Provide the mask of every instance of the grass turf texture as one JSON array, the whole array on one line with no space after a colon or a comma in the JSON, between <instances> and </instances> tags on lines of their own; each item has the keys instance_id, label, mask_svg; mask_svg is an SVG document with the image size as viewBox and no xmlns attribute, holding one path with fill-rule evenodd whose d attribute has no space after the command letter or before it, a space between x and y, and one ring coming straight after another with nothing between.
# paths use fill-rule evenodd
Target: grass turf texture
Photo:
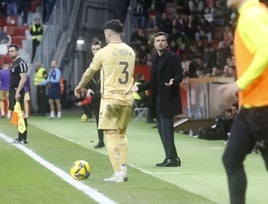
<instances>
[{"instance_id":1,"label":"grass turf texture","mask_svg":"<svg viewBox=\"0 0 268 204\"><path fill-rule=\"evenodd\" d=\"M92 174L88 180L82 182L97 190L117 203L198 203L202 204L217 203L228 203L228 198L226 178L221 162L221 157L224 146L222 141L209 141L197 139L176 133L175 137L178 151L182 161L182 167L174 168L158 168L153 165L164 158L163 151L157 131L153 126L142 121L131 122L128 130L129 150L129 181L121 184L103 182L103 178L111 175L112 171L110 163L106 154L106 149L94 149L97 140L95 123L80 123L80 115L65 115L61 120L50 120L44 117L29 117L29 142L26 146L42 157L63 170L69 173L69 169L72 162L78 159L87 160L91 166ZM95 202L71 186L18 150L4 141L0 140L0 149L1 170L6 173L0 175L0 190L3 203L34 203L55 203L93 203ZM265 190L268 186L268 181L260 156L250 155L246 162L249 184L247 196L247 203L267 203L268 196ZM16 127L10 125L8 121L4 119L0 121L0 131L16 139Z\"/></svg>"}]
</instances>

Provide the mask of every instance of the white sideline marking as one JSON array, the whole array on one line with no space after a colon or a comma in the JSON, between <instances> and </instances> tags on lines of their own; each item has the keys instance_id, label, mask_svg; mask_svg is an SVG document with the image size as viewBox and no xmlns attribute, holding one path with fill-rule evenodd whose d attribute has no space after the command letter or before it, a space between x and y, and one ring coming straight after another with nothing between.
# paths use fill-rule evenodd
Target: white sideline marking
<instances>
[{"instance_id":1,"label":"white sideline marking","mask_svg":"<svg viewBox=\"0 0 268 204\"><path fill-rule=\"evenodd\" d=\"M131 164L127 164L130 166L146 174L153 175L182 175L182 173L180 172L173 172L175 173L169 172L160 172L162 173L158 172L154 172L154 173L141 168Z\"/></svg>"},{"instance_id":2,"label":"white sideline marking","mask_svg":"<svg viewBox=\"0 0 268 204\"><path fill-rule=\"evenodd\" d=\"M97 191L97 190L90 187L76 180L75 180L65 172L47 161L35 153L30 149L21 144L17 144L11 143L15 146L43 166L51 171L65 181L79 190L86 194L86 195L94 200L99 203L108 204L115 204L115 202L106 197ZM10 143L14 140L1 133L0 134L0 138L4 139L5 140L9 143Z\"/></svg>"}]
</instances>

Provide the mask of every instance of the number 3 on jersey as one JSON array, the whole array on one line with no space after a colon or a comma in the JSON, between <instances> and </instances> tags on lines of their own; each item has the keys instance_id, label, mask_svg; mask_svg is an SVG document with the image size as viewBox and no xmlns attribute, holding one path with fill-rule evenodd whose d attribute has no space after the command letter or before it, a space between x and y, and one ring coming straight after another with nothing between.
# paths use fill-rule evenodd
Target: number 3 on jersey
<instances>
[{"instance_id":1,"label":"number 3 on jersey","mask_svg":"<svg viewBox=\"0 0 268 204\"><path fill-rule=\"evenodd\" d=\"M126 84L128 82L129 78L129 71L128 73L127 69L129 65L128 62L124 61L120 61L122 62L119 62L119 66L123 68L121 74L122 72L122 78L121 76L118 80L120 84Z\"/></svg>"}]
</instances>

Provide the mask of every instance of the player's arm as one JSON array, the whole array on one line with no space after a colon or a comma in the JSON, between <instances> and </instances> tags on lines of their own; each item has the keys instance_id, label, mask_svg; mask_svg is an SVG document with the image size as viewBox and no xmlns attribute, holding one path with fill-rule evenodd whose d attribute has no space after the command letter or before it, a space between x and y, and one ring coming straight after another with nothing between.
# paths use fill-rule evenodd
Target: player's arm
<instances>
[{"instance_id":1,"label":"player's arm","mask_svg":"<svg viewBox=\"0 0 268 204\"><path fill-rule=\"evenodd\" d=\"M19 84L16 91L15 95L15 99L18 100L19 100L20 96L20 93L22 89L23 89L25 84L27 80L27 74L26 72L24 73L20 73L20 79Z\"/></svg>"},{"instance_id":2,"label":"player's arm","mask_svg":"<svg viewBox=\"0 0 268 204\"><path fill-rule=\"evenodd\" d=\"M84 73L80 81L74 91L74 95L79 98L84 88L92 78L96 72L100 69L101 65L101 54L100 49L95 55L91 63Z\"/></svg>"},{"instance_id":3,"label":"player's arm","mask_svg":"<svg viewBox=\"0 0 268 204\"><path fill-rule=\"evenodd\" d=\"M82 92L87 83L91 80L94 75L96 71L94 70L90 67L88 68L87 68L82 77L79 83L76 88L75 87L74 93L76 97L80 98Z\"/></svg>"},{"instance_id":4,"label":"player's arm","mask_svg":"<svg viewBox=\"0 0 268 204\"><path fill-rule=\"evenodd\" d=\"M261 19L253 12L248 12L240 23L239 29L239 33L240 33L243 40L246 45L254 55L254 57L246 72L243 73L236 82L237 86L241 89L245 89L264 72L268 65L268 60L267 56L268 50L268 41L267 37L268 29L268 15L263 15ZM254 30L254 32L251 31Z\"/></svg>"},{"instance_id":5,"label":"player's arm","mask_svg":"<svg viewBox=\"0 0 268 204\"><path fill-rule=\"evenodd\" d=\"M268 66L268 59L266 55L267 52L268 54L268 44L265 46L260 47L255 54L254 58L248 69L236 82L236 83L241 90L245 89L257 78L261 75Z\"/></svg>"}]
</instances>

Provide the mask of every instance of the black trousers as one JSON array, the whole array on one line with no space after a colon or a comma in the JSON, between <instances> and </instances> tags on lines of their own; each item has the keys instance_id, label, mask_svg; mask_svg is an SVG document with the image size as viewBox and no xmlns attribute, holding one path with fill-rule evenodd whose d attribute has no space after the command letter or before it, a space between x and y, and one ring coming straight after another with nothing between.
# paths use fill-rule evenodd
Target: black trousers
<instances>
[{"instance_id":1,"label":"black trousers","mask_svg":"<svg viewBox=\"0 0 268 204\"><path fill-rule=\"evenodd\" d=\"M93 98L92 101L93 110L95 114L97 128L98 128L99 120L99 116L100 104L100 100L102 99L97 98ZM99 141L103 142L104 139L104 135L103 130L101 130L97 129L98 133L98 137Z\"/></svg>"},{"instance_id":2,"label":"black trousers","mask_svg":"<svg viewBox=\"0 0 268 204\"><path fill-rule=\"evenodd\" d=\"M46 93L46 86L37 86L36 88L37 104L37 110L38 114L43 115L45 115L47 110L48 110L48 101Z\"/></svg>"},{"instance_id":3,"label":"black trousers","mask_svg":"<svg viewBox=\"0 0 268 204\"><path fill-rule=\"evenodd\" d=\"M247 181L243 163L247 154L251 153L255 143L259 149L264 160L266 166L266 170L268 170L268 107L262 107L256 108L246 109L242 108L237 116L234 121L231 129L231 133L230 137L222 158L225 169L227 174L230 199L230 204L244 204L246 191Z\"/></svg>"},{"instance_id":4,"label":"black trousers","mask_svg":"<svg viewBox=\"0 0 268 204\"><path fill-rule=\"evenodd\" d=\"M34 60L37 48L39 46L40 42L41 41L33 40L32 41L32 55L31 62L33 62L33 60Z\"/></svg>"},{"instance_id":5,"label":"black trousers","mask_svg":"<svg viewBox=\"0 0 268 204\"><path fill-rule=\"evenodd\" d=\"M161 140L165 153L165 157L170 159L177 158L177 153L174 141L174 135L173 116L167 117L163 116L160 105L159 104L159 99L157 96L157 117L156 115L157 122L157 126L158 130Z\"/></svg>"}]
</instances>

